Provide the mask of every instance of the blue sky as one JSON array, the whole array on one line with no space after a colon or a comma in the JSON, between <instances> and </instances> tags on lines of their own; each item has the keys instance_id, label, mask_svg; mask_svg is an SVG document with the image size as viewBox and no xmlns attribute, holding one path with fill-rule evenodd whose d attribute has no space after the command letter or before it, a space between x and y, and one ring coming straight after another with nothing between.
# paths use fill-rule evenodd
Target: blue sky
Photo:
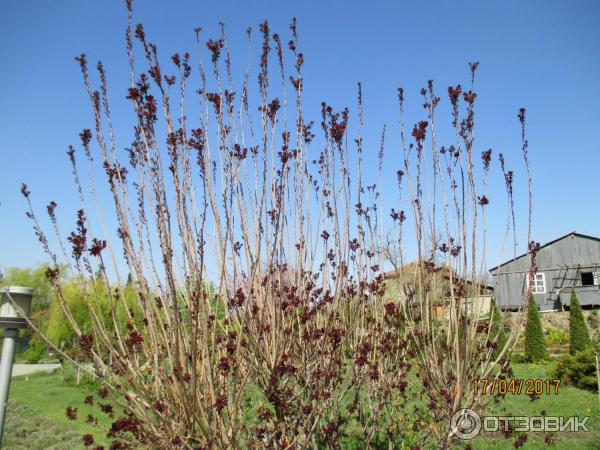
<instances>
[{"instance_id":1,"label":"blue sky","mask_svg":"<svg viewBox=\"0 0 600 450\"><path fill-rule=\"evenodd\" d=\"M572 230L600 236L597 192L600 157L600 4L595 1L437 1L421 2L309 1L295 2L273 1L182 1L156 2L136 1L134 21L143 23L165 61L174 52L194 51L193 27L202 26L204 39L218 36L218 22L225 22L235 64L242 57L235 70L243 70L247 50L244 31L249 24L257 31L259 21L269 20L272 30L287 38L289 19L297 16L301 50L305 54L306 108L315 121L321 100L355 113L357 81L363 81L365 102L365 141L375 156L383 123L388 126L385 190L393 193L384 199L386 208L395 207L393 175L401 163L397 127L396 87L403 86L407 90L409 124L422 118L420 90L432 78L443 101L440 109L447 110L446 89L449 84L468 84L468 61L481 61L477 77L477 151L503 152L518 175L516 185L519 243L525 244L526 197L519 145L518 108L527 107L529 143L534 180L534 239L544 242ZM51 200L58 201L65 232L71 229L77 204L65 151L68 144L76 144L81 128L93 128L91 115L74 56L85 51L91 62L101 59L107 69L120 148L131 142L126 128L130 105L123 99L129 71L124 47L125 7L120 1L8 1L0 2L0 149L2 172L0 176L0 267L33 265L46 260L24 215L25 204L19 192L20 183L28 182L39 212ZM500 261L498 238L491 241L488 262L491 267ZM491 202L503 202L499 179L491 184ZM490 223L490 232L501 235L505 218L501 215ZM374 157L366 174L374 179L376 162ZM255 56L259 47L255 36Z\"/></svg>"}]
</instances>

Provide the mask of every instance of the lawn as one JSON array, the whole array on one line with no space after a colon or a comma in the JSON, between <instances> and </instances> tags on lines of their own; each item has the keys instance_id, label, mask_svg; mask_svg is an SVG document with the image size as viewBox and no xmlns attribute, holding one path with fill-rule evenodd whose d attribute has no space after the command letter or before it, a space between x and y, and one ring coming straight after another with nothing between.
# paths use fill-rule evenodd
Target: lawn
<instances>
[{"instance_id":1,"label":"lawn","mask_svg":"<svg viewBox=\"0 0 600 450\"><path fill-rule=\"evenodd\" d=\"M3 448L7 449L16 450L53 449L57 450L70 449L76 450L85 448L82 442L82 431L72 424L67 424L62 420L54 420L41 415L38 411L28 407L19 402L11 400L8 405L8 414L5 425L4 442Z\"/></svg>"},{"instance_id":2,"label":"lawn","mask_svg":"<svg viewBox=\"0 0 600 450\"><path fill-rule=\"evenodd\" d=\"M13 379L4 440L4 448L24 450L49 449L63 450L83 449L82 434L93 433L97 443L108 447L109 440L104 436L112 420L98 409L97 386L89 380L75 386L73 371L67 367L64 382L60 370L50 374L41 374ZM529 433L523 449L567 448L571 450L586 449L600 449L600 419L597 394L566 386L560 386L558 395L544 395L532 402L527 395L508 395L499 404L490 404L482 415L505 415L503 409L517 416L539 416L543 410L549 416L591 416L587 423L590 429L588 433L566 433L553 435L555 442L550 446L544 442L545 433ZM507 439L497 435L482 435L470 442L472 448L488 450L512 448L516 435ZM515 379L551 378L551 365L514 364ZM65 414L67 406L77 407L77 420L68 420ZM86 424L85 419L89 413L99 420L97 425ZM86 395L94 396L94 405L88 405L83 402ZM456 448L463 448L465 443L460 443Z\"/></svg>"},{"instance_id":3,"label":"lawn","mask_svg":"<svg viewBox=\"0 0 600 450\"><path fill-rule=\"evenodd\" d=\"M497 404L489 404L482 415L505 415L503 409L515 416L525 416L530 417L543 415L568 417L575 416L581 417L586 416L590 417L586 424L590 431L575 433L556 433L552 436L555 440L554 445L549 445L544 441L546 433L540 432L528 433L528 439L521 448L527 450L551 448L575 450L584 449L600 449L600 414L597 394L572 387L560 385L558 395L543 394L533 402L526 394L516 395L507 394L504 400ZM552 365L528 364L513 364L514 375L515 379L551 379ZM474 449L500 449L513 448L516 435L506 439L501 436L482 435L470 442Z\"/></svg>"},{"instance_id":4,"label":"lawn","mask_svg":"<svg viewBox=\"0 0 600 450\"><path fill-rule=\"evenodd\" d=\"M97 396L98 385L83 376L81 385L75 385L74 369L66 366L63 379L62 371L58 370L50 374L39 374L16 377L12 380L4 436L3 448L25 450L46 449L67 450L87 448L83 445L82 435L93 434L97 445L110 444L110 440L106 438L106 433L112 421L106 414L102 413L97 405L98 401L107 402ZM77 408L77 420L69 420L66 415L67 406ZM85 404L84 400L87 395L93 395L94 405ZM99 422L92 424L86 423L89 413Z\"/></svg>"}]
</instances>

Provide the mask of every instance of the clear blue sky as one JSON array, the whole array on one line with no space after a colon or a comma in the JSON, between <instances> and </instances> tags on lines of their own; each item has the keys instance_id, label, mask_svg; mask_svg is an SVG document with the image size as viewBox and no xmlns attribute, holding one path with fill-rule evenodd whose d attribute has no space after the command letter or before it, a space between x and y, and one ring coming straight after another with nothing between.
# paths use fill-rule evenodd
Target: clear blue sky
<instances>
[{"instance_id":1,"label":"clear blue sky","mask_svg":"<svg viewBox=\"0 0 600 450\"><path fill-rule=\"evenodd\" d=\"M421 118L418 90L432 78L443 100L442 109L448 109L445 92L448 85L468 82L468 61L480 60L477 85L478 152L491 147L495 155L502 150L517 173L520 243L525 244L525 206L516 114L521 105L528 110L528 133L534 176L534 238L542 243L571 230L600 235L598 198L600 147L600 3L596 1L377 1L184 1L154 2L136 1L134 21L142 22L163 57L194 49L193 27L202 26L205 39L218 36L218 21L226 22L230 46L241 55L246 55L245 28L268 18L273 30L286 37L290 17L298 17L301 51L305 54L306 106L314 119L322 99L340 108L348 105L354 114L357 80L364 83L367 142L375 155L382 124L387 123L390 133L387 145L386 183L392 183L394 170L400 166L395 88L402 85L407 90L411 122ZM65 153L68 144L77 144L81 128L94 128L74 56L84 51L93 63L100 58L108 69L115 119L127 118L130 106L124 99L128 68L124 48L125 6L120 2L6 0L0 3L0 149L2 173L0 179L0 267L31 265L46 261L25 217L25 204L19 192L20 183L28 182L39 212L51 200L58 201L65 232L71 229L77 202ZM125 126L116 125L121 148L131 142ZM497 239L490 245L489 265L499 263ZM492 201L502 201L498 183L494 183L490 196ZM501 232L504 219L491 224L491 232ZM386 209L393 207L394 196L385 197Z\"/></svg>"}]
</instances>

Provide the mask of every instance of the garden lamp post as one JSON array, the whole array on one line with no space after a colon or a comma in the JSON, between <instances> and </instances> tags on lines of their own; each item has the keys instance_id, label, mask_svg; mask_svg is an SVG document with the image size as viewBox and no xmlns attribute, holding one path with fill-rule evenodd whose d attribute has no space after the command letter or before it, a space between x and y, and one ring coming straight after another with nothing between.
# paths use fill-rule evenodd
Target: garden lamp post
<instances>
[{"instance_id":1,"label":"garden lamp post","mask_svg":"<svg viewBox=\"0 0 600 450\"><path fill-rule=\"evenodd\" d=\"M27 327L27 323L14 306L10 299L28 316L30 312L32 299L33 289L25 287L13 286L0 288L1 299L0 314L0 328L4 329L4 339L0 364L0 446L1 448L7 406L9 389L11 380L16 341L18 334L18 329Z\"/></svg>"}]
</instances>

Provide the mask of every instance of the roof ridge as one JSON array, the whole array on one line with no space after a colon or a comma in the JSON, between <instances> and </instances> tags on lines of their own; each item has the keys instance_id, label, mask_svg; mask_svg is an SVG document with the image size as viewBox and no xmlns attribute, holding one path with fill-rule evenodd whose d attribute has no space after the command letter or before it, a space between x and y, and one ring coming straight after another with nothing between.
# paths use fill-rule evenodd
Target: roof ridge
<instances>
[{"instance_id":1,"label":"roof ridge","mask_svg":"<svg viewBox=\"0 0 600 450\"><path fill-rule=\"evenodd\" d=\"M540 249L546 247L572 235L577 235L582 237L596 240L600 241L600 237L593 236L578 232L574 230L558 237L541 245L540 244ZM527 255L530 252L525 252L525 253L510 259L487 270L491 272L505 265L515 261Z\"/></svg>"}]
</instances>

